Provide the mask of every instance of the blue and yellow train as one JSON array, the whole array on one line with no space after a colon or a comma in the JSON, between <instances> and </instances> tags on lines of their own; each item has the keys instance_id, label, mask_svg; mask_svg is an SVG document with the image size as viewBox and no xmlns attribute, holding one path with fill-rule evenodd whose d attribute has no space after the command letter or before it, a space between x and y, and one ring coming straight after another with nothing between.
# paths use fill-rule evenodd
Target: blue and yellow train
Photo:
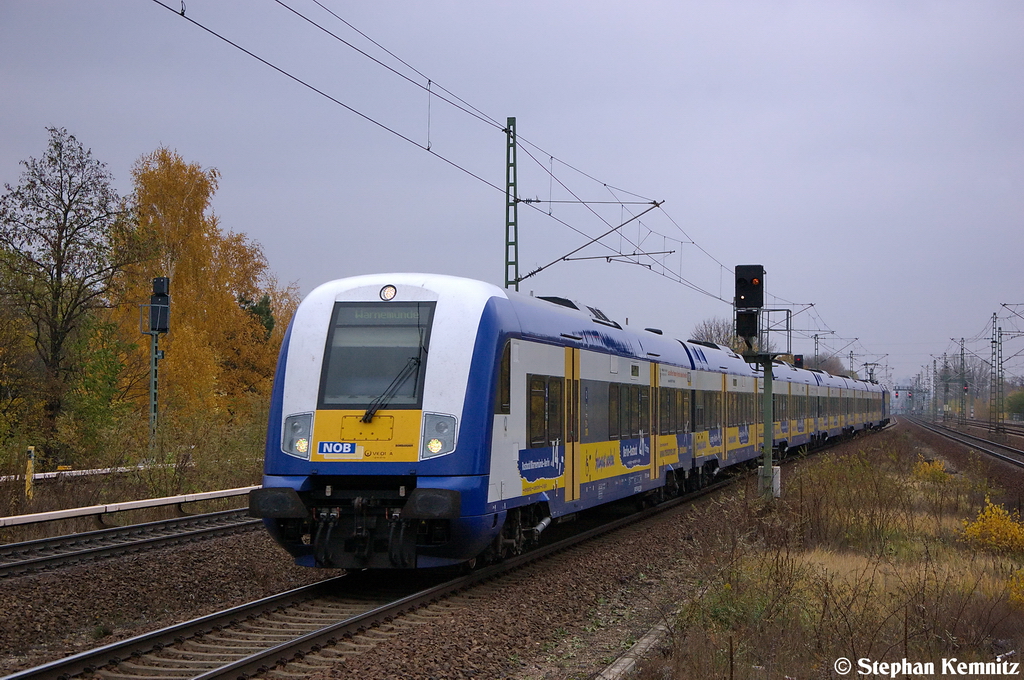
<instances>
[{"instance_id":1,"label":"blue and yellow train","mask_svg":"<svg viewBox=\"0 0 1024 680\"><path fill-rule=\"evenodd\" d=\"M250 496L250 513L263 518L273 537L304 566L381 569L449 566L519 552L552 522L588 508L632 496L659 497L701 487L720 470L756 459L764 431L759 415L763 382L759 372L727 347L670 338L659 331L624 328L597 309L559 298L533 298L473 280L429 274L384 274L337 280L316 288L299 306L280 351L270 411L263 488ZM780 451L887 424L889 395L880 385L779 364L775 367L773 443Z\"/></svg>"}]
</instances>

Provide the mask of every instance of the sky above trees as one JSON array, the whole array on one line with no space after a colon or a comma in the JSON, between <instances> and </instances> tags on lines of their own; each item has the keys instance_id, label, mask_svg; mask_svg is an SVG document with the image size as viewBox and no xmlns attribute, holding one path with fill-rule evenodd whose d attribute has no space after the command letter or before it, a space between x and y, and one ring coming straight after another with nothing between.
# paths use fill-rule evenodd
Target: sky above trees
<instances>
[{"instance_id":1,"label":"sky above trees","mask_svg":"<svg viewBox=\"0 0 1024 680\"><path fill-rule=\"evenodd\" d=\"M811 355L816 333L825 350L889 364L894 383L914 374L965 336L969 349L985 356L992 312L1005 316L1007 330L1024 322L999 304L1024 302L1013 275L1024 238L1024 40L1024 8L1015 2L811 2L470 3L206 2L175 4L14 0L0 5L0 182L17 183L21 161L45 149L47 126L64 126L106 164L121 195L131 192L132 166L141 155L165 146L190 163L221 171L213 208L223 228L258 241L276 278L308 290L328 279L370 272L412 270L448 273L503 283L505 118L517 117L520 195L542 201L520 207L521 271L525 273L560 257L659 200L665 205L577 255L675 251L629 258L643 266L596 259L560 263L521 283L523 291L577 298L621 320L684 337L701 319L727 315L735 264L764 263L769 306L796 310L794 351ZM218 39L202 26L220 34L324 93L319 94ZM445 103L443 87L466 102L472 115ZM385 69L338 40L344 39L395 70ZM332 36L288 10L288 6L321 24ZM580 206L575 198L614 203Z\"/></svg>"}]
</instances>

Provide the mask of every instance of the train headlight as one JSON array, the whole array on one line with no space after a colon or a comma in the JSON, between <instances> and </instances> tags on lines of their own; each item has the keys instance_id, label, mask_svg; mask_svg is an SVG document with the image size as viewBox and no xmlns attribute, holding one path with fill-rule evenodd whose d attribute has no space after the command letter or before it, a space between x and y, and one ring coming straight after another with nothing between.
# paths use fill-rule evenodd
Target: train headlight
<instances>
[{"instance_id":1,"label":"train headlight","mask_svg":"<svg viewBox=\"0 0 1024 680\"><path fill-rule=\"evenodd\" d=\"M431 413L425 413L423 417L423 429L421 459L425 459L451 453L455 448L457 429L457 421L455 416Z\"/></svg>"},{"instance_id":2,"label":"train headlight","mask_svg":"<svg viewBox=\"0 0 1024 680\"><path fill-rule=\"evenodd\" d=\"M285 419L281 447L286 454L309 460L313 413L300 414L290 415Z\"/></svg>"}]
</instances>

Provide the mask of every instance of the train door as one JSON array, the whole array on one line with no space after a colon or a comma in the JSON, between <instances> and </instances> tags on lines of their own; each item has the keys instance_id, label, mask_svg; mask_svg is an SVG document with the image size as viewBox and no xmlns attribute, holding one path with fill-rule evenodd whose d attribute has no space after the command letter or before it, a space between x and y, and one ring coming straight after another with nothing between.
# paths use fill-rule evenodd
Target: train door
<instances>
[{"instance_id":1,"label":"train door","mask_svg":"<svg viewBox=\"0 0 1024 680\"><path fill-rule=\"evenodd\" d=\"M565 502L578 500L580 496L581 468L580 431L581 433L580 412L580 349L565 347L565 374L566 386L565 393L566 405L564 411L566 415L565 446Z\"/></svg>"},{"instance_id":2,"label":"train door","mask_svg":"<svg viewBox=\"0 0 1024 680\"><path fill-rule=\"evenodd\" d=\"M650 395L649 400L650 405L648 409L649 421L646 425L650 434L651 467L650 472L650 478L654 480L658 479L661 466L661 449L658 436L661 429L658 423L661 411L659 388L660 382L660 366L653 361L650 365L650 385L647 389Z\"/></svg>"}]
</instances>

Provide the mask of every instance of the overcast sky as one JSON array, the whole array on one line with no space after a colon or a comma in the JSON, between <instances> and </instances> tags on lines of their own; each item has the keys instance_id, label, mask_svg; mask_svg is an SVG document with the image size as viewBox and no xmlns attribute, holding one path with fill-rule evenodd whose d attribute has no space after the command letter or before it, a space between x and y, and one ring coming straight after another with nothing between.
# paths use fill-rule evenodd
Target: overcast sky
<instances>
[{"instance_id":1,"label":"overcast sky","mask_svg":"<svg viewBox=\"0 0 1024 680\"><path fill-rule=\"evenodd\" d=\"M130 191L130 169L138 157L164 145L223 175L213 205L224 229L246 234L261 244L276 276L307 291L326 280L373 272L429 270L504 284L505 119L517 117L520 196L543 202L520 207L520 273L547 265L650 206L564 203L563 201L664 201L664 205L574 257L596 257L622 252L675 252L634 258L648 267L596 259L559 263L521 283L521 291L575 298L633 326L655 326L684 339L702 318L731 315L733 265L764 263L770 306L806 310L794 316L794 351L813 355L816 332L823 351L889 365L893 384L912 376L964 336L970 349L988 359L991 313L1008 316L1004 328L1024 327L1001 303L1023 303L1024 218L1024 3L923 0L671 2L321 1L350 27L310 0L187 1L165 0L174 12L151 0L93 1L0 0L0 183L17 184L22 160L44 154L48 126L66 127L109 168L122 195ZM292 75L292 79L206 31L204 26ZM473 116L427 93L431 93L461 98ZM337 39L346 40L399 72L387 70ZM1006 357L1024 347L1024 340L1006 340ZM1011 375L1024 373L1020 358L1007 363ZM288 10L289 6L331 32L331 36Z\"/></svg>"}]
</instances>

